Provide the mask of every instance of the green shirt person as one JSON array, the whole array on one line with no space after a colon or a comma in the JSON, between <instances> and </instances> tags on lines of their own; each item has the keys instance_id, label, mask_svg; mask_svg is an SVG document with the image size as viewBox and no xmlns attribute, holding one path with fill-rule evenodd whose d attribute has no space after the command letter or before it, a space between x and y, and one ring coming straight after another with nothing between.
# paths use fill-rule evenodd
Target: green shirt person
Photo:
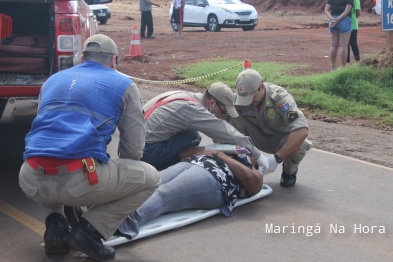
<instances>
[{"instance_id":1,"label":"green shirt person","mask_svg":"<svg viewBox=\"0 0 393 262\"><path fill-rule=\"evenodd\" d=\"M348 47L347 63L350 63L350 48L352 48L352 51L355 58L356 63L360 60L360 54L357 42L358 24L358 19L361 14L361 9L360 0L353 0L353 7L351 11L352 25L352 29Z\"/></svg>"}]
</instances>

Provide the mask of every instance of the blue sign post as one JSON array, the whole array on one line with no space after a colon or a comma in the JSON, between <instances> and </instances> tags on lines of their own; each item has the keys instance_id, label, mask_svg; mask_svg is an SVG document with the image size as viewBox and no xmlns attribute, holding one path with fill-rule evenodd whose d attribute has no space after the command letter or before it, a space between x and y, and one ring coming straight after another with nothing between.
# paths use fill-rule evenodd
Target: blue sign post
<instances>
[{"instance_id":1,"label":"blue sign post","mask_svg":"<svg viewBox=\"0 0 393 262\"><path fill-rule=\"evenodd\" d=\"M382 23L381 23L383 32L384 31L393 31L393 0L383 0L382 2L381 9L381 13Z\"/></svg>"},{"instance_id":2,"label":"blue sign post","mask_svg":"<svg viewBox=\"0 0 393 262\"><path fill-rule=\"evenodd\" d=\"M382 0L381 11L381 20L382 18L381 26L383 31L386 31L386 47L388 48L392 46L393 46L393 0Z\"/></svg>"}]
</instances>

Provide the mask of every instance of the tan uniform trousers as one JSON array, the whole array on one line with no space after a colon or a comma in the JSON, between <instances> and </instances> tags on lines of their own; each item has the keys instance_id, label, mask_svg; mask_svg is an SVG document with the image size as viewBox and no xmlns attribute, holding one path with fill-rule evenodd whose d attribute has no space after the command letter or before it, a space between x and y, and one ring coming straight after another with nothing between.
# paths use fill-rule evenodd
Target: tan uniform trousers
<instances>
[{"instance_id":1,"label":"tan uniform trousers","mask_svg":"<svg viewBox=\"0 0 393 262\"><path fill-rule=\"evenodd\" d=\"M235 123L231 118L231 123L234 127L238 129L243 135L250 136L256 147L260 150L266 153L273 154L279 151L285 142L289 134L290 133L284 134L269 135L264 133L261 128L248 121L240 114ZM305 157L306 153L311 147L311 143L307 138L300 146L296 151L283 160L284 169L285 173L290 175L296 172L301 161ZM239 124L243 127L241 128L237 128ZM243 132L246 130L246 133Z\"/></svg>"},{"instance_id":2,"label":"tan uniform trousers","mask_svg":"<svg viewBox=\"0 0 393 262\"><path fill-rule=\"evenodd\" d=\"M43 170L39 165L36 171L26 162L22 165L19 176L19 182L22 189L29 198L48 207L48 214L52 212L58 212L59 208L64 205L71 206L92 206L82 216L87 220L98 230L105 239L110 238L120 225L130 213L136 209L146 200L151 196L160 183L160 178L156 169L152 166L144 162L128 159L114 159L104 163L100 163L96 160L96 169L99 180L98 184L90 185L83 170L79 170L69 173L60 171L67 170L64 166L58 167L59 175L44 174Z\"/></svg>"}]
</instances>

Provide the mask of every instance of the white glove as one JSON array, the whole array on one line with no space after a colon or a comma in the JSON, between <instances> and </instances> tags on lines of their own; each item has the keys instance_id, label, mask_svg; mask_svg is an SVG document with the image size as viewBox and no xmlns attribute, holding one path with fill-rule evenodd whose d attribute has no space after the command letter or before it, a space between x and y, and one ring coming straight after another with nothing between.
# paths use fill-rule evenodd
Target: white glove
<instances>
[{"instance_id":1,"label":"white glove","mask_svg":"<svg viewBox=\"0 0 393 262\"><path fill-rule=\"evenodd\" d=\"M278 164L274 156L274 155L267 158L268 163L268 167L266 171L266 174L274 172L277 169L278 165Z\"/></svg>"},{"instance_id":2,"label":"white glove","mask_svg":"<svg viewBox=\"0 0 393 262\"><path fill-rule=\"evenodd\" d=\"M258 165L263 167L266 173L266 169L267 171L269 168L268 158L261 154L259 158L256 160L258 164Z\"/></svg>"},{"instance_id":3,"label":"white glove","mask_svg":"<svg viewBox=\"0 0 393 262\"><path fill-rule=\"evenodd\" d=\"M266 169L262 166L258 166L258 170L262 175L263 176L264 176L268 173L266 171L268 170Z\"/></svg>"}]
</instances>

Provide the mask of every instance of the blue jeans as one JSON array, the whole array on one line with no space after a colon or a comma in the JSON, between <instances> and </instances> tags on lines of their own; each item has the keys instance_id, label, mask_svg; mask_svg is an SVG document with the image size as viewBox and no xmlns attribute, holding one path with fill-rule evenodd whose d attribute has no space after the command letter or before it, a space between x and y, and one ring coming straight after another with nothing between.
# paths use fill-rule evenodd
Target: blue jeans
<instances>
[{"instance_id":1,"label":"blue jeans","mask_svg":"<svg viewBox=\"0 0 393 262\"><path fill-rule=\"evenodd\" d=\"M133 238L139 234L140 226L164 213L188 209L215 209L223 206L225 202L220 186L216 179L206 170L202 167L186 162L181 162L164 170L159 173L161 177L161 184L151 197L138 208L129 215L119 228L120 233Z\"/></svg>"},{"instance_id":2,"label":"blue jeans","mask_svg":"<svg viewBox=\"0 0 393 262\"><path fill-rule=\"evenodd\" d=\"M352 30L352 18L348 16L347 16L344 18L335 25L337 26L331 27L330 26L331 20L329 20L329 32L331 33L337 30L339 31L339 33L345 34L351 32ZM337 15L333 15L333 18L337 18L338 17Z\"/></svg>"},{"instance_id":3,"label":"blue jeans","mask_svg":"<svg viewBox=\"0 0 393 262\"><path fill-rule=\"evenodd\" d=\"M202 138L196 130L189 130L189 131L178 134L166 141L157 142L151 143L146 143L143 156L140 160L148 163L154 166L158 170L162 170L179 162L180 161L179 156L180 152L187 148L194 147L198 146Z\"/></svg>"}]
</instances>

